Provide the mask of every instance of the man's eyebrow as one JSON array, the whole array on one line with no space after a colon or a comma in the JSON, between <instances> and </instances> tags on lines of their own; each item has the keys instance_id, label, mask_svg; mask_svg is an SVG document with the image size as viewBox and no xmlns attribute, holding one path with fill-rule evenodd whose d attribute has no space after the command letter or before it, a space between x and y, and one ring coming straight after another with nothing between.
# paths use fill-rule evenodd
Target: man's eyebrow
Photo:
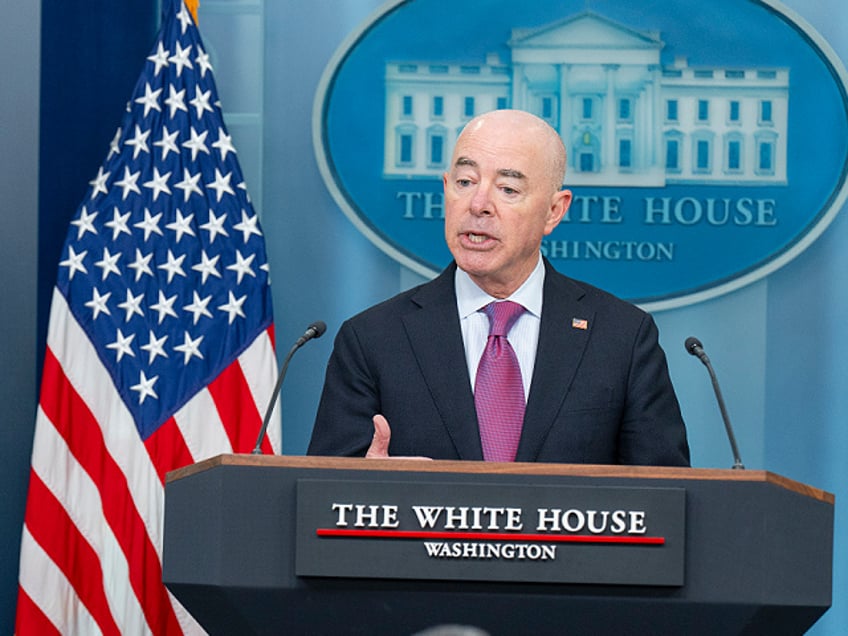
<instances>
[{"instance_id":1,"label":"man's eyebrow","mask_svg":"<svg viewBox=\"0 0 848 636\"><path fill-rule=\"evenodd\" d=\"M465 156L461 156L457 158L457 159L454 165L457 167L470 167L475 168L478 166L477 162L470 158Z\"/></svg>"},{"instance_id":2,"label":"man's eyebrow","mask_svg":"<svg viewBox=\"0 0 848 636\"><path fill-rule=\"evenodd\" d=\"M518 179L524 179L527 177L521 171L514 169L499 169L498 172L499 175L504 177Z\"/></svg>"},{"instance_id":3,"label":"man's eyebrow","mask_svg":"<svg viewBox=\"0 0 848 636\"><path fill-rule=\"evenodd\" d=\"M498 175L509 178L520 179L526 179L526 175L517 169L512 169L504 168L497 171ZM455 167L462 167L479 168L478 163L474 160L466 156L459 156L454 163Z\"/></svg>"}]
</instances>

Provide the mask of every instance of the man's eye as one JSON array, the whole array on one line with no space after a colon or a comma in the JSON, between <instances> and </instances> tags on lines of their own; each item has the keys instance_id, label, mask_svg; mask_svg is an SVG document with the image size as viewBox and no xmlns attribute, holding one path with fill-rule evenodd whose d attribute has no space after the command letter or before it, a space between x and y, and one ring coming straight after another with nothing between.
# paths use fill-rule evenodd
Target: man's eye
<instances>
[{"instance_id":1,"label":"man's eye","mask_svg":"<svg viewBox=\"0 0 848 636\"><path fill-rule=\"evenodd\" d=\"M472 182L468 179L457 179L456 184L461 187L466 187L470 185L471 183Z\"/></svg>"},{"instance_id":2,"label":"man's eye","mask_svg":"<svg viewBox=\"0 0 848 636\"><path fill-rule=\"evenodd\" d=\"M506 186L502 188L503 192L508 195L513 195L517 193L518 191L510 187Z\"/></svg>"}]
</instances>

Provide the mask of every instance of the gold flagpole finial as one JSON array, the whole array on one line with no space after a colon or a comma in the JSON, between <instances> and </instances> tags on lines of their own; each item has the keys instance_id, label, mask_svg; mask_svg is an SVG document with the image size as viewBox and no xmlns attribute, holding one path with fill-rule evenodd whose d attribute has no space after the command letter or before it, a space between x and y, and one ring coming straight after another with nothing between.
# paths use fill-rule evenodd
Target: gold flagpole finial
<instances>
[{"instance_id":1,"label":"gold flagpole finial","mask_svg":"<svg viewBox=\"0 0 848 636\"><path fill-rule=\"evenodd\" d=\"M193 18L196 25L199 24L197 12L200 3L199 0L184 0L186 5L190 12Z\"/></svg>"}]
</instances>

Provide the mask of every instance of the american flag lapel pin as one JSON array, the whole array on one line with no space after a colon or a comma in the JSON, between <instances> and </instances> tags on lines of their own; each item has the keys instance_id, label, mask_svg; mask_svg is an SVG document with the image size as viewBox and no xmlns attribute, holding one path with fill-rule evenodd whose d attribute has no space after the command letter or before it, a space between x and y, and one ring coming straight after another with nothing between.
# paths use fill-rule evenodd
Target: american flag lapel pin
<instances>
[{"instance_id":1,"label":"american flag lapel pin","mask_svg":"<svg viewBox=\"0 0 848 636\"><path fill-rule=\"evenodd\" d=\"M571 325L573 329L588 330L588 322L586 319L578 318L573 318Z\"/></svg>"}]
</instances>

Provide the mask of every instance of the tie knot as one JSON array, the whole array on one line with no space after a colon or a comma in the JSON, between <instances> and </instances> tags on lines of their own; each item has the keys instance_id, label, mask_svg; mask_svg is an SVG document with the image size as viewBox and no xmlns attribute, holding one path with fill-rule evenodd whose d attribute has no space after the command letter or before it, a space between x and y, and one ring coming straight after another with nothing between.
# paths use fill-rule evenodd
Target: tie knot
<instances>
[{"instance_id":1,"label":"tie knot","mask_svg":"<svg viewBox=\"0 0 848 636\"><path fill-rule=\"evenodd\" d=\"M484 307L483 310L489 318L490 324L489 336L506 336L515 322L525 310L523 306L517 303L510 301L503 301L501 302L493 302Z\"/></svg>"}]
</instances>

